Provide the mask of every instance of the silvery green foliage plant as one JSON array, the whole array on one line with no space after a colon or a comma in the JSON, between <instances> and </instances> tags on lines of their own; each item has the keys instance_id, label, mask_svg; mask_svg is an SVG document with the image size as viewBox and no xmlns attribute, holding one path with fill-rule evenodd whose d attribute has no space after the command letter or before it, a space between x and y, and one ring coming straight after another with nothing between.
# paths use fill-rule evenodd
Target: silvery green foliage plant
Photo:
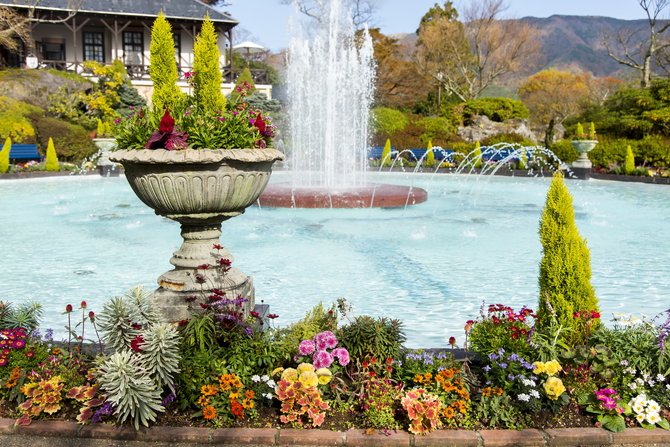
<instances>
[{"instance_id":1,"label":"silvery green foliage plant","mask_svg":"<svg viewBox=\"0 0 670 447\"><path fill-rule=\"evenodd\" d=\"M4 302L0 301L0 329L15 329L20 327L24 327L31 331L35 329L39 326L41 318L43 314L43 308L41 304L35 301L21 303L15 306L8 302Z\"/></svg>"},{"instance_id":2,"label":"silvery green foliage plant","mask_svg":"<svg viewBox=\"0 0 670 447\"><path fill-rule=\"evenodd\" d=\"M157 387L161 389L165 386L169 387L171 392L175 393L173 375L180 371L178 367L180 359L179 351L180 337L175 327L165 323L157 323L150 326L150 328L144 332L144 342L141 353L144 365L146 365L148 373L152 378Z\"/></svg>"},{"instance_id":3,"label":"silvery green foliage plant","mask_svg":"<svg viewBox=\"0 0 670 447\"><path fill-rule=\"evenodd\" d=\"M103 335L103 339L106 346L115 352L125 349L130 349L132 341L142 334L142 327L158 322L158 317L155 312L150 309L150 293L142 286L135 286L122 297L115 297L104 304L103 309L97 316L98 326Z\"/></svg>"},{"instance_id":4,"label":"silvery green foliage plant","mask_svg":"<svg viewBox=\"0 0 670 447\"><path fill-rule=\"evenodd\" d=\"M99 380L101 387L107 394L107 400L116 406L117 420L122 423L130 416L133 420L136 430L141 424L148 427L149 421L155 421L157 412L161 412L165 410L161 403L161 392L156 386L145 366L141 355L136 354L129 350L125 350L113 354L101 364L101 373Z\"/></svg>"}]
</instances>

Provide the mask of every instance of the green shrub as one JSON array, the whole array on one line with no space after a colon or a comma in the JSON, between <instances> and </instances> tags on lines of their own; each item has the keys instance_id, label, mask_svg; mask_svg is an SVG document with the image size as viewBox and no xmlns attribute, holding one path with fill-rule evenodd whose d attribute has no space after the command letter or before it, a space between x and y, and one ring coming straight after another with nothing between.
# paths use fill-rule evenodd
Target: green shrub
<instances>
[{"instance_id":1,"label":"green shrub","mask_svg":"<svg viewBox=\"0 0 670 447\"><path fill-rule=\"evenodd\" d=\"M426 157L425 158L424 165L430 167L434 166L435 162L435 158L434 153L431 149L433 148L433 145L431 141L429 141L427 147Z\"/></svg>"},{"instance_id":2,"label":"green shrub","mask_svg":"<svg viewBox=\"0 0 670 447\"><path fill-rule=\"evenodd\" d=\"M77 82L87 83L90 84L94 84L90 79L70 71L64 71L51 68L44 70L51 74L59 77Z\"/></svg>"},{"instance_id":3,"label":"green shrub","mask_svg":"<svg viewBox=\"0 0 670 447\"><path fill-rule=\"evenodd\" d=\"M382 162L390 161L391 145L390 139L387 139L383 149L381 158Z\"/></svg>"},{"instance_id":4,"label":"green shrub","mask_svg":"<svg viewBox=\"0 0 670 447\"><path fill-rule=\"evenodd\" d=\"M252 88L248 91L248 95L253 95L256 90L254 81L249 68L245 68L242 72L238 77L236 81L235 86L231 94L231 98L236 102L240 95L239 87L241 89L245 81Z\"/></svg>"},{"instance_id":5,"label":"green shrub","mask_svg":"<svg viewBox=\"0 0 670 447\"><path fill-rule=\"evenodd\" d=\"M246 98L246 102L250 105L251 109L260 110L266 113L279 113L281 110L281 104L278 100L274 99L268 99L266 93L256 90L251 95Z\"/></svg>"},{"instance_id":6,"label":"green shrub","mask_svg":"<svg viewBox=\"0 0 670 447\"><path fill-rule=\"evenodd\" d=\"M41 109L32 105L6 97L0 97L0 139L12 138L13 142L19 144L35 144L35 130L28 116L37 115L42 115L43 113Z\"/></svg>"},{"instance_id":7,"label":"green shrub","mask_svg":"<svg viewBox=\"0 0 670 447\"><path fill-rule=\"evenodd\" d=\"M586 240L580 236L575 222L572 198L560 172L555 173L548 191L545 206L541 216L539 232L543 250L543 256L540 264L538 318L536 325L539 330L549 329L553 321L570 331L561 333L561 338L572 347L583 344L588 340L588 331L597 328L597 320L593 321L591 328L587 327L588 322L583 319L574 317L576 312L591 311L598 312L598 301L591 280L590 252L586 244Z\"/></svg>"},{"instance_id":8,"label":"green shrub","mask_svg":"<svg viewBox=\"0 0 670 447\"><path fill-rule=\"evenodd\" d=\"M517 169L521 170L525 170L528 168L527 164L528 162L526 150L522 150L519 159L517 167Z\"/></svg>"},{"instance_id":9,"label":"green shrub","mask_svg":"<svg viewBox=\"0 0 670 447\"><path fill-rule=\"evenodd\" d=\"M480 169L482 165L482 153L480 147L481 146L479 142L476 142L475 149L473 153L471 158L472 162L472 167L476 169Z\"/></svg>"},{"instance_id":10,"label":"green shrub","mask_svg":"<svg viewBox=\"0 0 670 447\"><path fill-rule=\"evenodd\" d=\"M406 339L402 327L402 323L400 320L381 317L375 318L368 316L360 316L354 318L351 322L338 330L337 338L348 351L352 358L365 359L370 358L385 359L390 357L396 359L399 351Z\"/></svg>"},{"instance_id":11,"label":"green shrub","mask_svg":"<svg viewBox=\"0 0 670 447\"><path fill-rule=\"evenodd\" d=\"M529 111L521 101L505 98L481 98L463 103L456 106L452 109L453 116L455 121L466 123L476 116L484 115L493 121L498 122L502 122L509 119L522 119L529 118Z\"/></svg>"},{"instance_id":12,"label":"green shrub","mask_svg":"<svg viewBox=\"0 0 670 447\"><path fill-rule=\"evenodd\" d=\"M45 166L46 171L59 171L60 169L56 152L52 138L49 138L46 153L46 168Z\"/></svg>"},{"instance_id":13,"label":"green shrub","mask_svg":"<svg viewBox=\"0 0 670 447\"><path fill-rule=\"evenodd\" d=\"M194 54L193 71L196 73L195 78L194 93L195 103L201 106L203 110L214 113L225 109L226 100L221 91L222 75L219 65L220 55L219 47L217 42L218 38L208 14L207 14L194 44Z\"/></svg>"},{"instance_id":14,"label":"green shrub","mask_svg":"<svg viewBox=\"0 0 670 447\"><path fill-rule=\"evenodd\" d=\"M635 168L635 162L633 153L632 149L630 145L628 145L625 160L624 167L624 171L626 175L631 175Z\"/></svg>"},{"instance_id":15,"label":"green shrub","mask_svg":"<svg viewBox=\"0 0 670 447\"><path fill-rule=\"evenodd\" d=\"M88 136L88 132L84 127L53 118L41 118L36 122L37 138L39 146L44 152L47 148L49 139L52 138L58 158L64 161L74 161L81 160L94 154L97 152L97 148Z\"/></svg>"},{"instance_id":16,"label":"green shrub","mask_svg":"<svg viewBox=\"0 0 670 447\"><path fill-rule=\"evenodd\" d=\"M575 161L579 157L579 153L574 148L570 140L563 140L553 144L551 150L561 162L566 163L571 163Z\"/></svg>"},{"instance_id":17,"label":"green shrub","mask_svg":"<svg viewBox=\"0 0 670 447\"><path fill-rule=\"evenodd\" d=\"M11 149L11 138L7 137L4 144L2 149L0 152L0 174L7 173L9 169L9 157Z\"/></svg>"},{"instance_id":18,"label":"green shrub","mask_svg":"<svg viewBox=\"0 0 670 447\"><path fill-rule=\"evenodd\" d=\"M400 111L391 108L379 107L381 108L376 108L371 111L372 123L372 130L376 133L383 133L391 136L395 133L404 129L410 121L408 117Z\"/></svg>"},{"instance_id":19,"label":"green shrub","mask_svg":"<svg viewBox=\"0 0 670 447\"><path fill-rule=\"evenodd\" d=\"M421 146L425 145L430 141L447 141L451 135L456 133L457 129L450 120L442 117L427 117L416 121L416 125L424 129L424 132L420 135L420 139L423 144Z\"/></svg>"},{"instance_id":20,"label":"green shrub","mask_svg":"<svg viewBox=\"0 0 670 447\"><path fill-rule=\"evenodd\" d=\"M321 332L328 331L334 332L337 326L337 319L334 305L327 309L324 307L322 302L320 302L306 313L304 318L282 330L283 336L282 344L286 353L292 355L296 353L298 349L298 345L304 340L313 338L317 334Z\"/></svg>"},{"instance_id":21,"label":"green shrub","mask_svg":"<svg viewBox=\"0 0 670 447\"><path fill-rule=\"evenodd\" d=\"M511 144L515 143L524 146L537 146L537 144L531 141L526 139L522 136L516 133L502 133L487 138L481 141L481 146L492 146L499 143L506 143Z\"/></svg>"},{"instance_id":22,"label":"green shrub","mask_svg":"<svg viewBox=\"0 0 670 447\"><path fill-rule=\"evenodd\" d=\"M153 24L150 47L150 65L151 69L150 74L154 87L152 97L152 104L156 109L161 110L167 107L172 107L180 98L182 94L177 84L178 78L177 68L174 56L175 50L171 26L161 11ZM218 56L216 60L218 62Z\"/></svg>"}]
</instances>

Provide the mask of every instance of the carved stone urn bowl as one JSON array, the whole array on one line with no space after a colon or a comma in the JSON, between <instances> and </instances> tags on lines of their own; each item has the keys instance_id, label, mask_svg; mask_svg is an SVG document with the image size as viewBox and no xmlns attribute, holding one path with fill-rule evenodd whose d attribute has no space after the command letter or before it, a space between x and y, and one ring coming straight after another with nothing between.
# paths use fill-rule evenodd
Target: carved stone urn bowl
<instances>
[{"instance_id":1,"label":"carved stone urn bowl","mask_svg":"<svg viewBox=\"0 0 670 447\"><path fill-rule=\"evenodd\" d=\"M224 291L228 299L235 299L239 295L248 300L243 304L246 313L254 307L254 291L252 278L233 266L222 275L219 260L234 260L228 249L216 249L220 244L221 222L243 213L245 209L256 201L268 183L273 162L284 158L282 153L274 149L205 149L167 150L163 149L119 150L110 155L110 160L123 165L128 182L137 196L157 214L181 223L182 245L169 261L176 267L158 278L159 287L152 296L153 303L165 321L174 322L189 318L190 314L185 297L197 296L195 303L205 302L213 289Z\"/></svg>"},{"instance_id":2,"label":"carved stone urn bowl","mask_svg":"<svg viewBox=\"0 0 670 447\"><path fill-rule=\"evenodd\" d=\"M576 161L572 163L572 166L576 168L585 168L590 169L592 166L592 164L588 157L587 153L597 146L598 140L573 140L571 142L575 150L581 154Z\"/></svg>"}]
</instances>

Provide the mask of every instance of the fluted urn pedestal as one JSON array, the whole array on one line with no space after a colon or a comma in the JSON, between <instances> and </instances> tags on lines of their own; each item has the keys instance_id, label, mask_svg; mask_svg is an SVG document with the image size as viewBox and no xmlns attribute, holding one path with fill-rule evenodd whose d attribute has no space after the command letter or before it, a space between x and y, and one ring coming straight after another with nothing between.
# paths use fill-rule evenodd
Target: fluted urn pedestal
<instances>
[{"instance_id":1,"label":"fluted urn pedestal","mask_svg":"<svg viewBox=\"0 0 670 447\"><path fill-rule=\"evenodd\" d=\"M253 279L234 267L230 267L225 273L221 273L221 267L234 260L228 249L215 247L223 245L220 240L222 222L243 213L245 209L256 201L268 183L273 162L283 159L283 153L273 149L190 149L174 151L145 149L141 150L118 150L110 156L110 160L122 164L125 170L125 175L133 190L143 203L155 210L157 214L181 223L182 245L169 261L176 267L158 278L159 287L152 296L152 302L165 321L174 322L189 318L190 314L187 298L195 296L194 304L207 302L207 297L212 294L214 289L225 292L227 298L234 299L239 295L248 300L244 304L245 312L249 312L255 304Z\"/></svg>"},{"instance_id":2,"label":"fluted urn pedestal","mask_svg":"<svg viewBox=\"0 0 670 447\"><path fill-rule=\"evenodd\" d=\"M576 151L578 151L580 155L571 165L573 172L577 178L584 179L589 179L592 168L592 163L588 157L588 152L595 148L598 142L597 140L576 140L571 142Z\"/></svg>"}]
</instances>

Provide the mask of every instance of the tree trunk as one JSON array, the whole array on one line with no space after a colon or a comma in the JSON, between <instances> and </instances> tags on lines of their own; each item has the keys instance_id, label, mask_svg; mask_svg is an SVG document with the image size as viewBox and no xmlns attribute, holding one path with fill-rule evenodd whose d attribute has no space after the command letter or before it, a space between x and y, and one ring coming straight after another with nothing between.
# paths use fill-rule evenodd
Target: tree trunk
<instances>
[{"instance_id":1,"label":"tree trunk","mask_svg":"<svg viewBox=\"0 0 670 447\"><path fill-rule=\"evenodd\" d=\"M555 123L555 118L551 118L546 131L545 134L544 142L545 148L550 149L552 145L553 147Z\"/></svg>"}]
</instances>

